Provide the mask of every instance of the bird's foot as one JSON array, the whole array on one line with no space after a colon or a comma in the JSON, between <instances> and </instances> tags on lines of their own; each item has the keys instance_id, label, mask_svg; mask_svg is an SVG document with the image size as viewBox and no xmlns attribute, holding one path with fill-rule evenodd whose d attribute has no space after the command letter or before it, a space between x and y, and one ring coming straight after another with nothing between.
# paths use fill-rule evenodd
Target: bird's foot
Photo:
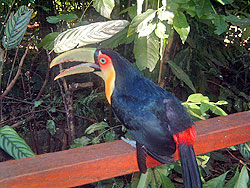
<instances>
[{"instance_id":1,"label":"bird's foot","mask_svg":"<svg viewBox=\"0 0 250 188\"><path fill-rule=\"evenodd\" d=\"M131 145L131 146L136 148L136 141L131 140L127 138L121 137L122 140L127 143Z\"/></svg>"}]
</instances>

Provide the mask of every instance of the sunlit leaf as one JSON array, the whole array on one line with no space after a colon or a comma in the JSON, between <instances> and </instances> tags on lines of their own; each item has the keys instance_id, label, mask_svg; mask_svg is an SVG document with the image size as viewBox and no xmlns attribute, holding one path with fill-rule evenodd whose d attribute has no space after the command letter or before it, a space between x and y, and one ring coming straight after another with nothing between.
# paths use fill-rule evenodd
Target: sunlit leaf
<instances>
[{"instance_id":1,"label":"sunlit leaf","mask_svg":"<svg viewBox=\"0 0 250 188\"><path fill-rule=\"evenodd\" d=\"M239 175L239 177L235 184L234 188L248 188L249 175L248 172L247 168L244 166L243 166Z\"/></svg>"},{"instance_id":2,"label":"sunlit leaf","mask_svg":"<svg viewBox=\"0 0 250 188\"><path fill-rule=\"evenodd\" d=\"M170 11L159 9L157 13L158 14L158 18L162 21L163 21L167 20L168 22L166 23L171 24L173 24L174 13Z\"/></svg>"},{"instance_id":3,"label":"sunlit leaf","mask_svg":"<svg viewBox=\"0 0 250 188\"><path fill-rule=\"evenodd\" d=\"M17 133L14 129L9 126L6 126L0 129L0 147L10 155L16 159L24 158L33 156L35 155L28 145L27 144Z\"/></svg>"},{"instance_id":4,"label":"sunlit leaf","mask_svg":"<svg viewBox=\"0 0 250 188\"><path fill-rule=\"evenodd\" d=\"M156 23L151 23L141 29L139 32L139 37L147 36L151 34L153 32L156 27Z\"/></svg>"},{"instance_id":5,"label":"sunlit leaf","mask_svg":"<svg viewBox=\"0 0 250 188\"><path fill-rule=\"evenodd\" d=\"M140 70L142 70L148 68L151 72L154 69L159 59L159 40L155 35L153 32L151 35L146 37L142 37L135 39L134 46L134 50L133 50L136 60L136 64Z\"/></svg>"},{"instance_id":6,"label":"sunlit leaf","mask_svg":"<svg viewBox=\"0 0 250 188\"><path fill-rule=\"evenodd\" d=\"M110 48L112 49L117 47L118 45L123 44L127 44L132 42L134 38L134 36L127 37L128 27L126 27L126 28L116 34L110 38L102 42L101 42L99 47L102 48Z\"/></svg>"},{"instance_id":7,"label":"sunlit leaf","mask_svg":"<svg viewBox=\"0 0 250 188\"><path fill-rule=\"evenodd\" d=\"M170 37L168 36L170 35L166 34L166 27L163 23L159 22L157 25L156 29L155 30L155 34L156 34L158 38L162 38L162 39Z\"/></svg>"},{"instance_id":8,"label":"sunlit leaf","mask_svg":"<svg viewBox=\"0 0 250 188\"><path fill-rule=\"evenodd\" d=\"M88 25L80 26L72 29L68 29L68 30L58 35L56 39L55 38L54 49L56 53L59 53L64 52L72 49L76 47L81 47L90 44L94 44L99 43L105 40L110 38L125 28L129 23L128 21L124 20L113 20L115 21L99 22L93 23Z\"/></svg>"},{"instance_id":9,"label":"sunlit leaf","mask_svg":"<svg viewBox=\"0 0 250 188\"><path fill-rule=\"evenodd\" d=\"M152 170L150 169L149 168L145 174L141 174L139 182L137 186L139 188L147 188L152 178L153 174L152 175Z\"/></svg>"},{"instance_id":10,"label":"sunlit leaf","mask_svg":"<svg viewBox=\"0 0 250 188\"><path fill-rule=\"evenodd\" d=\"M190 31L190 27L186 19L186 17L182 12L178 12L174 15L173 22L173 26L177 33L179 34L182 41L183 44L186 40Z\"/></svg>"},{"instance_id":11,"label":"sunlit leaf","mask_svg":"<svg viewBox=\"0 0 250 188\"><path fill-rule=\"evenodd\" d=\"M128 33L128 37L129 36L135 33L135 32L139 33L142 30L150 23L151 23L152 19L155 17L156 11L157 10L149 9L147 11L134 17L134 18L131 23L129 27Z\"/></svg>"},{"instance_id":12,"label":"sunlit leaf","mask_svg":"<svg viewBox=\"0 0 250 188\"><path fill-rule=\"evenodd\" d=\"M209 101L209 98L206 96L204 96L200 93L195 93L197 94L192 94L188 97L187 101L189 102L200 103L203 101Z\"/></svg>"},{"instance_id":13,"label":"sunlit leaf","mask_svg":"<svg viewBox=\"0 0 250 188\"><path fill-rule=\"evenodd\" d=\"M26 6L21 6L15 14L13 12L10 16L6 25L4 32L4 36L2 39L2 43L5 49L12 49L17 47L20 43L25 33L32 14L33 10L28 9Z\"/></svg>"},{"instance_id":14,"label":"sunlit leaf","mask_svg":"<svg viewBox=\"0 0 250 188\"><path fill-rule=\"evenodd\" d=\"M142 12L142 8L144 0L137 0L137 15L141 14Z\"/></svg>"},{"instance_id":15,"label":"sunlit leaf","mask_svg":"<svg viewBox=\"0 0 250 188\"><path fill-rule=\"evenodd\" d=\"M218 177L214 178L210 180L204 184L203 183L203 188L213 188L211 187L216 188L223 188L224 184L225 184L225 180L226 176L229 171L226 172Z\"/></svg>"},{"instance_id":16,"label":"sunlit leaf","mask_svg":"<svg viewBox=\"0 0 250 188\"><path fill-rule=\"evenodd\" d=\"M222 5L231 4L235 1L233 0L215 0L218 2L222 4Z\"/></svg>"},{"instance_id":17,"label":"sunlit leaf","mask_svg":"<svg viewBox=\"0 0 250 188\"><path fill-rule=\"evenodd\" d=\"M196 89L195 89L193 84L189 77L177 64L170 60L171 61L167 61L171 69L175 76L189 86L189 88L193 90L194 94L196 91Z\"/></svg>"},{"instance_id":18,"label":"sunlit leaf","mask_svg":"<svg viewBox=\"0 0 250 188\"><path fill-rule=\"evenodd\" d=\"M115 1L113 0L94 0L94 1L93 5L97 12L98 12L103 16L110 19L110 16L113 9L115 5Z\"/></svg>"},{"instance_id":19,"label":"sunlit leaf","mask_svg":"<svg viewBox=\"0 0 250 188\"><path fill-rule=\"evenodd\" d=\"M96 131L101 130L110 126L105 122L101 122L99 123L95 123L89 126L85 131L86 134L91 134Z\"/></svg>"}]
</instances>

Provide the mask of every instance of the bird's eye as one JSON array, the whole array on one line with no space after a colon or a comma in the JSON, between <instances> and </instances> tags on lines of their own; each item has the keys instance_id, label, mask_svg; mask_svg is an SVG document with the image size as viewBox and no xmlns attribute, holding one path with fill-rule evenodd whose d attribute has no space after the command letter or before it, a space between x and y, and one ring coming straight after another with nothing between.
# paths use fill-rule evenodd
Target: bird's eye
<instances>
[{"instance_id":1,"label":"bird's eye","mask_svg":"<svg viewBox=\"0 0 250 188\"><path fill-rule=\"evenodd\" d=\"M106 63L106 59L104 58L102 58L99 60L101 64L105 64Z\"/></svg>"}]
</instances>

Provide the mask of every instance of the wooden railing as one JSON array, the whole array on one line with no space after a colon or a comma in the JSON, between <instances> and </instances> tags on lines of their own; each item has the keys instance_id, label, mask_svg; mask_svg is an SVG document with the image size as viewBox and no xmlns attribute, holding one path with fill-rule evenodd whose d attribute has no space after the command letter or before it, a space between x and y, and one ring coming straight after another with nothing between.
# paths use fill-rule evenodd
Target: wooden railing
<instances>
[{"instance_id":1,"label":"wooden railing","mask_svg":"<svg viewBox=\"0 0 250 188\"><path fill-rule=\"evenodd\" d=\"M136 159L136 150L128 144L122 141L115 141L113 142L100 144L73 149L52 153L43 154L28 158L8 161L0 163L0 188L12 188L16 187L20 188L43 187L71 187L90 183L114 177L131 173L138 171ZM209 152L250 141L250 111L234 114L222 117L218 117L202 121L196 122L196 128L198 136L194 148L197 155ZM148 156L147 163L148 167L153 167L161 164ZM178 160L178 150L175 155L175 160Z\"/></svg>"}]
</instances>

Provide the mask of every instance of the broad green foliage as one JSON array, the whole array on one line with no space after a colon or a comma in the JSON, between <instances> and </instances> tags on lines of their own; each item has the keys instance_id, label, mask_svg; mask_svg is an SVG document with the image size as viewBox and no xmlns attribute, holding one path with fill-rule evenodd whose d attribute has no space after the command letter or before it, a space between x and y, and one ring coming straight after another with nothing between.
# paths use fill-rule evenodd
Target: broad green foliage
<instances>
[{"instance_id":1,"label":"broad green foliage","mask_svg":"<svg viewBox=\"0 0 250 188\"><path fill-rule=\"evenodd\" d=\"M83 137L75 139L73 142L73 144L69 147L72 148L76 148L85 146L89 144L90 143L90 139L88 137L84 136Z\"/></svg>"},{"instance_id":2,"label":"broad green foliage","mask_svg":"<svg viewBox=\"0 0 250 188\"><path fill-rule=\"evenodd\" d=\"M50 16L46 18L48 22L53 24L57 23L61 21L65 21L68 22L76 20L78 18L76 14L72 13L68 14L62 14L55 16Z\"/></svg>"},{"instance_id":3,"label":"broad green foliage","mask_svg":"<svg viewBox=\"0 0 250 188\"><path fill-rule=\"evenodd\" d=\"M211 187L218 188L223 188L225 183L225 179L228 172L228 171L218 177L214 178L215 179L210 180L203 185L204 188L213 188Z\"/></svg>"},{"instance_id":4,"label":"broad green foliage","mask_svg":"<svg viewBox=\"0 0 250 188\"><path fill-rule=\"evenodd\" d=\"M54 41L56 37L61 33L57 32L54 32L52 33L51 33L45 36L42 40L38 45L38 48L41 48L42 47L47 50L52 50L54 47Z\"/></svg>"},{"instance_id":5,"label":"broad green foliage","mask_svg":"<svg viewBox=\"0 0 250 188\"><path fill-rule=\"evenodd\" d=\"M218 106L227 104L227 102L225 101L211 102L208 97L204 96L203 95L198 93L199 94L193 94L188 97L187 101L182 103L187 109L191 115L199 119L206 119L210 116L207 113L209 110L215 114L218 115L222 116L227 115L225 111Z\"/></svg>"},{"instance_id":6,"label":"broad green foliage","mask_svg":"<svg viewBox=\"0 0 250 188\"><path fill-rule=\"evenodd\" d=\"M54 47L54 52L59 53L67 51L76 47L81 47L85 46L89 44L94 44L99 43L105 40L110 38L122 30L128 25L128 21L124 20L113 20L115 21L101 22L94 23L87 25L81 26L71 29L69 29L62 33L57 36L55 40Z\"/></svg>"},{"instance_id":7,"label":"broad green foliage","mask_svg":"<svg viewBox=\"0 0 250 188\"><path fill-rule=\"evenodd\" d=\"M190 27L187 21L185 15L181 12L179 12L175 14L173 21L173 26L174 28L180 36L180 37L182 41L183 44L186 40L190 31Z\"/></svg>"},{"instance_id":8,"label":"broad green foliage","mask_svg":"<svg viewBox=\"0 0 250 188\"><path fill-rule=\"evenodd\" d=\"M239 150L245 159L249 159L250 157L250 142L246 142L248 143L244 143L237 146Z\"/></svg>"},{"instance_id":9,"label":"broad green foliage","mask_svg":"<svg viewBox=\"0 0 250 188\"><path fill-rule=\"evenodd\" d=\"M0 147L10 155L14 158L17 159L23 158L30 157L35 155L30 148L26 143L17 133L14 129L8 126L6 126L0 129Z\"/></svg>"},{"instance_id":10,"label":"broad green foliage","mask_svg":"<svg viewBox=\"0 0 250 188\"><path fill-rule=\"evenodd\" d=\"M151 71L153 70L156 64L159 59L159 41L155 34L154 33L149 36L142 37L138 38L136 38L135 42L134 51L135 57L137 61L136 60L136 64L140 70L147 68Z\"/></svg>"},{"instance_id":11,"label":"broad green foliage","mask_svg":"<svg viewBox=\"0 0 250 188\"><path fill-rule=\"evenodd\" d=\"M171 69L175 76L189 86L190 90L191 88L194 93L196 92L196 89L194 87L192 82L189 77L177 64L172 61L168 61L168 63Z\"/></svg>"},{"instance_id":12,"label":"broad green foliage","mask_svg":"<svg viewBox=\"0 0 250 188\"><path fill-rule=\"evenodd\" d=\"M2 39L2 43L5 49L12 49L17 47L20 43L25 33L32 14L33 10L28 9L26 6L21 6L15 14L13 12L10 16L6 25L6 27L4 31L4 36Z\"/></svg>"},{"instance_id":13,"label":"broad green foliage","mask_svg":"<svg viewBox=\"0 0 250 188\"><path fill-rule=\"evenodd\" d=\"M249 175L248 172L247 168L244 166L243 166L239 175L239 177L234 186L234 188L248 188Z\"/></svg>"},{"instance_id":14,"label":"broad green foliage","mask_svg":"<svg viewBox=\"0 0 250 188\"><path fill-rule=\"evenodd\" d=\"M95 132L96 131L98 131L106 128L109 127L107 123L103 122L99 122L101 123L97 123L93 124L86 129L85 132L87 134L91 134Z\"/></svg>"},{"instance_id":15,"label":"broad green foliage","mask_svg":"<svg viewBox=\"0 0 250 188\"><path fill-rule=\"evenodd\" d=\"M94 4L93 5L97 12L98 12L103 16L107 18L110 18L111 13L115 5L115 4L114 0L94 0Z\"/></svg>"},{"instance_id":16,"label":"broad green foliage","mask_svg":"<svg viewBox=\"0 0 250 188\"><path fill-rule=\"evenodd\" d=\"M149 27L152 27L152 21L156 14L156 10L150 9L147 10L147 11L134 17L130 25L129 24L128 36L129 36L135 33L139 33L140 36L147 36L142 33L145 32L145 30L149 30L152 28ZM149 31L148 35L151 34L152 30L153 31L152 29L150 33ZM150 29L146 29L149 28L150 28Z\"/></svg>"}]
</instances>

